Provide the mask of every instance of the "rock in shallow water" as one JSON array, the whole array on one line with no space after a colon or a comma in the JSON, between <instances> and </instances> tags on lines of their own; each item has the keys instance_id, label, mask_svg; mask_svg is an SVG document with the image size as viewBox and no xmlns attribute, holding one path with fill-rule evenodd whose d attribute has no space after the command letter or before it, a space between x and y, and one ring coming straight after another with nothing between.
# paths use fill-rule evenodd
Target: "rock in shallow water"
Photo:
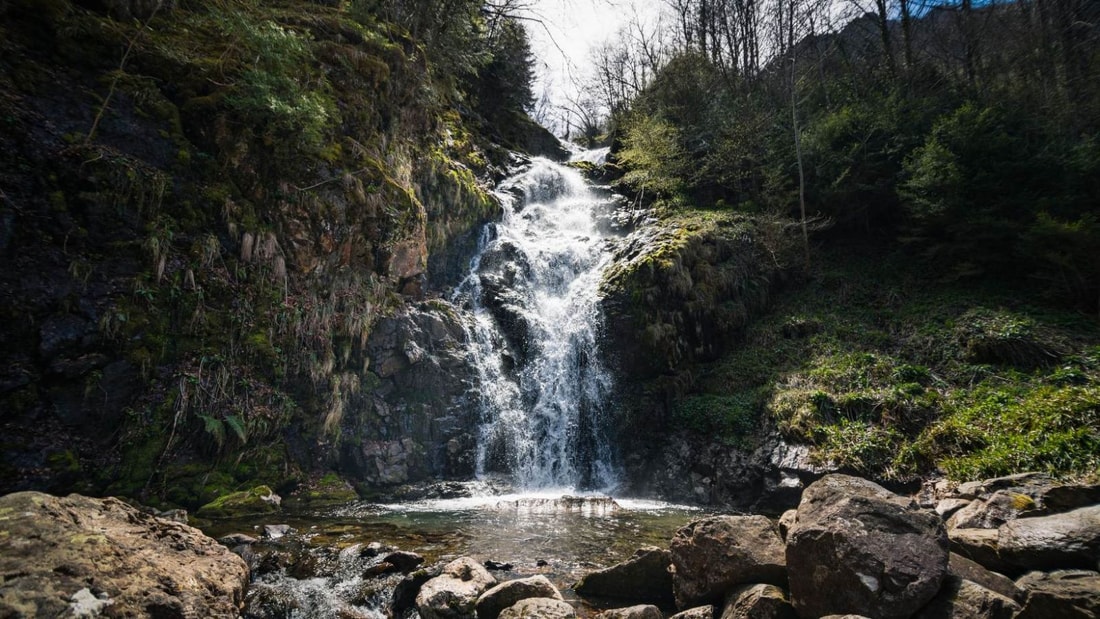
<instances>
[{"instance_id":1,"label":"rock in shallow water","mask_svg":"<svg viewBox=\"0 0 1100 619\"><path fill-rule=\"evenodd\" d=\"M576 619L575 609L569 604L560 600L545 598L528 598L521 601L501 612L498 619Z\"/></svg>"},{"instance_id":2,"label":"rock in shallow water","mask_svg":"<svg viewBox=\"0 0 1100 619\"><path fill-rule=\"evenodd\" d=\"M114 498L96 499L73 494L62 498L35 492L20 492L0 498L0 573L6 574L0 586L0 616L63 616L77 606L84 610L95 606L115 616L150 616L171 619L189 617L237 617L248 581L248 568L242 559L196 529L146 514Z\"/></svg>"},{"instance_id":3,"label":"rock in shallow water","mask_svg":"<svg viewBox=\"0 0 1100 619\"><path fill-rule=\"evenodd\" d=\"M467 557L461 557L444 566L441 574L424 583L416 597L416 607L423 619L467 619L475 616L476 603L480 595L496 584L496 580L482 565Z\"/></svg>"}]
</instances>

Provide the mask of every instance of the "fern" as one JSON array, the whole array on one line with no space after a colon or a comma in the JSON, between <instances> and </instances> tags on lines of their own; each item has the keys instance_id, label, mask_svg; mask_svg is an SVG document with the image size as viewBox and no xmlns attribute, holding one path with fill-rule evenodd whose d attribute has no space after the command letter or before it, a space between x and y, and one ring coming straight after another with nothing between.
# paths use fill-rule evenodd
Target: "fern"
<instances>
[{"instance_id":1,"label":"fern","mask_svg":"<svg viewBox=\"0 0 1100 619\"><path fill-rule=\"evenodd\" d=\"M219 450L224 446L226 438L226 430L222 420L208 415L199 414L200 419L204 421L204 429L214 440Z\"/></svg>"},{"instance_id":2,"label":"fern","mask_svg":"<svg viewBox=\"0 0 1100 619\"><path fill-rule=\"evenodd\" d=\"M235 415L230 415L224 418L225 425L229 427L241 442L243 444L247 443L248 433L241 418Z\"/></svg>"}]
</instances>

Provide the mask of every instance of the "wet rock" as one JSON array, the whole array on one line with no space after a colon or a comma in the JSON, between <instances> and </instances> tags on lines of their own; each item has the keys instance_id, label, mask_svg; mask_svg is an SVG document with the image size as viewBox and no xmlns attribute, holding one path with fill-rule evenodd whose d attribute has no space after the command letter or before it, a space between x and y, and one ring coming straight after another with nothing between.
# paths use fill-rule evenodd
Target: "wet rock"
<instances>
[{"instance_id":1,"label":"wet rock","mask_svg":"<svg viewBox=\"0 0 1100 619\"><path fill-rule=\"evenodd\" d=\"M867 480L834 473L807 487L798 510L798 519L788 536L786 556L792 602L801 616L816 616L831 614L856 613L885 619L909 617L935 596L947 572L948 558L948 539L942 520L934 514L919 510L912 501L894 494Z\"/></svg>"},{"instance_id":2,"label":"wet rock","mask_svg":"<svg viewBox=\"0 0 1100 619\"><path fill-rule=\"evenodd\" d=\"M1067 570L1048 573L1035 572L1027 574L1018 580L1017 584L1028 592L1022 611L1017 615L1016 619L1036 619L1087 618L1100 617L1100 573L1082 570Z\"/></svg>"},{"instance_id":3,"label":"wet rock","mask_svg":"<svg viewBox=\"0 0 1100 619\"><path fill-rule=\"evenodd\" d=\"M559 498L523 498L515 500L497 502L495 508L499 510L515 510L520 512L536 514L576 513L599 516L609 515L619 511L620 507L611 497L563 496Z\"/></svg>"},{"instance_id":4,"label":"wet rock","mask_svg":"<svg viewBox=\"0 0 1100 619\"><path fill-rule=\"evenodd\" d=\"M34 492L22 492L0 497L0 515L3 532L0 536L0 572L5 575L0 585L0 616L61 616L71 613L73 608L100 608L112 616L199 617L238 616L249 575L245 562L212 539L186 525L153 517L114 498L96 499L73 494L62 498Z\"/></svg>"},{"instance_id":5,"label":"wet rock","mask_svg":"<svg viewBox=\"0 0 1100 619\"><path fill-rule=\"evenodd\" d=\"M471 618L475 616L476 604L480 595L497 583L495 579L482 565L467 557L462 557L451 562L444 566L440 575L424 583L416 597L416 607L423 619Z\"/></svg>"},{"instance_id":6,"label":"wet rock","mask_svg":"<svg viewBox=\"0 0 1100 619\"><path fill-rule=\"evenodd\" d=\"M714 619L715 615L715 606L711 605L704 605L679 612L669 617L669 619Z\"/></svg>"},{"instance_id":7,"label":"wet rock","mask_svg":"<svg viewBox=\"0 0 1100 619\"><path fill-rule=\"evenodd\" d=\"M915 617L915 619L1012 619L1020 609L1020 605L1013 600L971 581L949 576L944 583L939 592Z\"/></svg>"},{"instance_id":8,"label":"wet rock","mask_svg":"<svg viewBox=\"0 0 1100 619\"><path fill-rule=\"evenodd\" d=\"M797 615L787 596L783 590L773 585L764 584L743 585L732 592L722 614L720 619L797 619Z\"/></svg>"},{"instance_id":9,"label":"wet rock","mask_svg":"<svg viewBox=\"0 0 1100 619\"><path fill-rule=\"evenodd\" d=\"M224 536L218 539L219 543L232 548L233 547L245 545L245 546L254 544L259 541L255 538L246 534L238 533L232 533Z\"/></svg>"},{"instance_id":10,"label":"wet rock","mask_svg":"<svg viewBox=\"0 0 1100 619\"><path fill-rule=\"evenodd\" d=\"M763 516L719 516L693 522L677 531L670 545L670 554L673 567L673 586L677 606L684 608L709 603L720 603L736 585L752 583L787 584L783 543L771 521Z\"/></svg>"},{"instance_id":11,"label":"wet rock","mask_svg":"<svg viewBox=\"0 0 1100 619\"><path fill-rule=\"evenodd\" d=\"M998 548L1001 560L1022 569L1049 569L1068 568L1097 569L1100 555L1100 504L1054 515L1014 520L999 527Z\"/></svg>"},{"instance_id":12,"label":"wet rock","mask_svg":"<svg viewBox=\"0 0 1100 619\"><path fill-rule=\"evenodd\" d=\"M416 553L407 551L397 551L389 554L382 559L382 562L390 564L398 571L404 573L410 572L417 568L425 560L422 556Z\"/></svg>"},{"instance_id":13,"label":"wet rock","mask_svg":"<svg viewBox=\"0 0 1100 619\"><path fill-rule=\"evenodd\" d=\"M500 562L493 560L486 560L483 565L488 569L492 571L508 571L513 569L514 565L510 563L504 562Z\"/></svg>"},{"instance_id":14,"label":"wet rock","mask_svg":"<svg viewBox=\"0 0 1100 619\"><path fill-rule=\"evenodd\" d=\"M662 613L656 606L650 605L636 605L630 607L611 609L601 612L596 615L596 619L663 619Z\"/></svg>"},{"instance_id":15,"label":"wet rock","mask_svg":"<svg viewBox=\"0 0 1100 619\"><path fill-rule=\"evenodd\" d=\"M293 531L289 524L269 524L263 526L263 534L264 538L272 540L277 540L288 535Z\"/></svg>"},{"instance_id":16,"label":"wet rock","mask_svg":"<svg viewBox=\"0 0 1100 619\"><path fill-rule=\"evenodd\" d=\"M638 549L631 558L619 564L587 574L573 587L579 595L614 598L657 604L667 604L673 602L673 587L672 576L669 570L671 563L670 551L652 547Z\"/></svg>"},{"instance_id":17,"label":"wet rock","mask_svg":"<svg viewBox=\"0 0 1100 619\"><path fill-rule=\"evenodd\" d=\"M279 512L281 500L268 486L259 486L250 490L231 493L223 496L199 508L195 515L200 518L213 519L224 519L271 514Z\"/></svg>"},{"instance_id":18,"label":"wet rock","mask_svg":"<svg viewBox=\"0 0 1100 619\"><path fill-rule=\"evenodd\" d=\"M478 619L496 619L504 609L511 607L521 600L531 598L547 598L561 600L561 595L556 588L545 576L537 575L531 577L503 582L489 589L479 597L476 603L476 611Z\"/></svg>"},{"instance_id":19,"label":"wet rock","mask_svg":"<svg viewBox=\"0 0 1100 619\"><path fill-rule=\"evenodd\" d=\"M576 612L571 605L561 600L546 598L529 598L520 601L500 613L499 619L576 619Z\"/></svg>"},{"instance_id":20,"label":"wet rock","mask_svg":"<svg viewBox=\"0 0 1100 619\"><path fill-rule=\"evenodd\" d=\"M995 529L1006 522L1018 518L1021 512L1034 509L1036 505L1035 500L1025 494L1005 490L1001 490L994 493L987 498L974 500L954 513L947 522L947 528L972 528Z\"/></svg>"},{"instance_id":21,"label":"wet rock","mask_svg":"<svg viewBox=\"0 0 1100 619\"><path fill-rule=\"evenodd\" d=\"M394 588L388 608L388 616L393 617L403 617L415 609L417 596L422 586L431 579L439 576L442 572L442 566L435 565L430 567L413 572L405 576Z\"/></svg>"}]
</instances>

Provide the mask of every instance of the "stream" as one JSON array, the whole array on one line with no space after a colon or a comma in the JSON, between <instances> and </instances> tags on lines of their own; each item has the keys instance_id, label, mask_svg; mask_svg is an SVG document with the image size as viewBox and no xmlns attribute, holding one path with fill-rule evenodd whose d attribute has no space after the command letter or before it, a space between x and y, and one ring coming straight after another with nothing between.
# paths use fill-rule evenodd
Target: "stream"
<instances>
[{"instance_id":1,"label":"stream","mask_svg":"<svg viewBox=\"0 0 1100 619\"><path fill-rule=\"evenodd\" d=\"M608 191L591 185L576 169L536 157L527 168L496 188L504 209L501 220L486 226L468 274L451 296L451 302L467 312L470 353L479 381L478 479L503 480L503 484L474 481L463 485L465 497L394 504L356 503L290 516L279 522L291 526L291 534L238 550L252 565L254 577L246 617L410 617L416 612L391 608L402 574L382 574L382 557L394 549L418 553L427 567L461 556L502 564L495 575L499 581L543 573L585 617L601 607L599 602L577 599L570 587L586 572L625 560L643 545L666 547L678 527L706 514L691 507L614 496L620 478L617 449L609 440L614 382L598 348L603 321L597 289L621 231L610 223L620 199ZM264 539L263 522L223 522L207 532L217 537L239 532ZM576 153L574 160L593 162L607 155L605 150ZM500 495L501 485L518 491Z\"/></svg>"}]
</instances>

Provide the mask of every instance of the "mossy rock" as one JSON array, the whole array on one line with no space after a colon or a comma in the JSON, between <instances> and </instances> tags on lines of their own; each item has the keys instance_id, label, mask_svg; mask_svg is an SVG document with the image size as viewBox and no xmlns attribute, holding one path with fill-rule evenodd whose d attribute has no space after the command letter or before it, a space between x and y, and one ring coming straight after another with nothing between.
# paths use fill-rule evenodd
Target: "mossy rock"
<instances>
[{"instance_id":1,"label":"mossy rock","mask_svg":"<svg viewBox=\"0 0 1100 619\"><path fill-rule=\"evenodd\" d=\"M292 495L287 498L287 507L296 509L324 507L343 504L358 500L359 496L353 487L345 480L334 473L329 473L319 479L306 482L297 488Z\"/></svg>"},{"instance_id":2,"label":"mossy rock","mask_svg":"<svg viewBox=\"0 0 1100 619\"><path fill-rule=\"evenodd\" d=\"M196 513L197 518L212 519L225 519L279 513L281 500L269 486L261 485L246 491L235 492L222 496L203 506Z\"/></svg>"}]
</instances>

